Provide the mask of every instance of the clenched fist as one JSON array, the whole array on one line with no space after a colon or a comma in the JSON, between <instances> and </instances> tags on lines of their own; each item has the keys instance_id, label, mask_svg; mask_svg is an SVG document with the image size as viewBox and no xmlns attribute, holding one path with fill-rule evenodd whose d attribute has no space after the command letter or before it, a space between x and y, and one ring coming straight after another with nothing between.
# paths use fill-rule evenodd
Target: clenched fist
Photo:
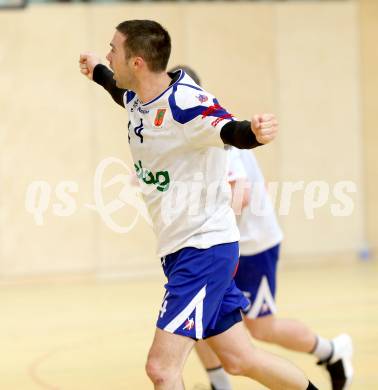
<instances>
[{"instance_id":1,"label":"clenched fist","mask_svg":"<svg viewBox=\"0 0 378 390\"><path fill-rule=\"evenodd\" d=\"M93 80L93 71L96 65L100 63L101 63L101 61L99 57L93 53L89 52L85 52L85 53L80 54L79 65L80 63L80 70L82 74L86 76L91 80Z\"/></svg>"},{"instance_id":2,"label":"clenched fist","mask_svg":"<svg viewBox=\"0 0 378 390\"><path fill-rule=\"evenodd\" d=\"M259 115L255 115L252 120L251 125L252 130L255 135L257 140L260 144L264 144L268 143L273 140L276 136L278 131L278 123L275 116L272 114L263 114Z\"/></svg>"}]
</instances>

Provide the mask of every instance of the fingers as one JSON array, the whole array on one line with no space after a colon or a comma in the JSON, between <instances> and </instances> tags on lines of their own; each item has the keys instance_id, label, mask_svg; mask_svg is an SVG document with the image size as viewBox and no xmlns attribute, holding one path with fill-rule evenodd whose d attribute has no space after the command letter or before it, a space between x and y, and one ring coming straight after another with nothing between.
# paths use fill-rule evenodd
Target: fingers
<instances>
[{"instance_id":1,"label":"fingers","mask_svg":"<svg viewBox=\"0 0 378 390\"><path fill-rule=\"evenodd\" d=\"M80 69L84 69L89 67L88 66L86 62L79 62Z\"/></svg>"},{"instance_id":2,"label":"fingers","mask_svg":"<svg viewBox=\"0 0 378 390\"><path fill-rule=\"evenodd\" d=\"M252 120L252 130L254 133L258 142L263 144L267 143L271 141L275 138L278 131L278 122L276 119L275 115L271 114L262 114L260 115L255 115Z\"/></svg>"},{"instance_id":3,"label":"fingers","mask_svg":"<svg viewBox=\"0 0 378 390\"><path fill-rule=\"evenodd\" d=\"M88 69L81 69L80 71L83 75L88 76L90 72Z\"/></svg>"},{"instance_id":4,"label":"fingers","mask_svg":"<svg viewBox=\"0 0 378 390\"><path fill-rule=\"evenodd\" d=\"M88 60L90 58L95 56L96 55L92 52L87 51L87 52L80 53L80 55L79 62L83 62Z\"/></svg>"},{"instance_id":5,"label":"fingers","mask_svg":"<svg viewBox=\"0 0 378 390\"><path fill-rule=\"evenodd\" d=\"M274 118L275 120L275 115L273 114L261 114L259 115L254 115L258 117L259 117L260 122L264 122L273 120Z\"/></svg>"},{"instance_id":6,"label":"fingers","mask_svg":"<svg viewBox=\"0 0 378 390\"><path fill-rule=\"evenodd\" d=\"M80 72L84 75L88 77L90 79L92 79L92 75L94 66L95 66L94 61L94 57L93 53L85 52L86 53L81 53L79 57L79 62Z\"/></svg>"},{"instance_id":7,"label":"fingers","mask_svg":"<svg viewBox=\"0 0 378 390\"><path fill-rule=\"evenodd\" d=\"M272 119L274 120L270 120L265 122L260 122L260 128L263 129L267 129L272 127L275 126L277 127L278 125L278 123L276 119Z\"/></svg>"},{"instance_id":8,"label":"fingers","mask_svg":"<svg viewBox=\"0 0 378 390\"><path fill-rule=\"evenodd\" d=\"M276 120L272 120L274 121L271 121L261 124L259 131L259 136L267 136L274 135L277 133L278 129L278 123Z\"/></svg>"},{"instance_id":9,"label":"fingers","mask_svg":"<svg viewBox=\"0 0 378 390\"><path fill-rule=\"evenodd\" d=\"M271 114L263 114L261 115L254 115L252 120L253 124L257 127L265 128L268 127L273 124L278 125L278 123L275 117L275 115Z\"/></svg>"},{"instance_id":10,"label":"fingers","mask_svg":"<svg viewBox=\"0 0 378 390\"><path fill-rule=\"evenodd\" d=\"M80 71L83 75L88 76L90 73L90 71L86 63L84 62L80 62Z\"/></svg>"},{"instance_id":11,"label":"fingers","mask_svg":"<svg viewBox=\"0 0 378 390\"><path fill-rule=\"evenodd\" d=\"M80 54L79 61L80 72L84 75L88 75L89 73L89 71L87 61L88 56L85 54Z\"/></svg>"}]
</instances>

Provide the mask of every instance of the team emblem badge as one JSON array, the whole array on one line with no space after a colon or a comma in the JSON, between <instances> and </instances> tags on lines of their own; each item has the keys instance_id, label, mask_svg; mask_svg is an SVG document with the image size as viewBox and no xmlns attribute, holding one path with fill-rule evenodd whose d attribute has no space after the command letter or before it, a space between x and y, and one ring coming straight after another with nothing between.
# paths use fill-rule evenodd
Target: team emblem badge
<instances>
[{"instance_id":1,"label":"team emblem badge","mask_svg":"<svg viewBox=\"0 0 378 390\"><path fill-rule=\"evenodd\" d=\"M167 110L168 109L158 109L155 118L154 123L155 127L161 127L163 123L165 114Z\"/></svg>"},{"instance_id":2,"label":"team emblem badge","mask_svg":"<svg viewBox=\"0 0 378 390\"><path fill-rule=\"evenodd\" d=\"M200 94L200 95L197 96L197 99L201 102L199 103L203 103L207 101L208 99L209 98L205 95Z\"/></svg>"}]
</instances>

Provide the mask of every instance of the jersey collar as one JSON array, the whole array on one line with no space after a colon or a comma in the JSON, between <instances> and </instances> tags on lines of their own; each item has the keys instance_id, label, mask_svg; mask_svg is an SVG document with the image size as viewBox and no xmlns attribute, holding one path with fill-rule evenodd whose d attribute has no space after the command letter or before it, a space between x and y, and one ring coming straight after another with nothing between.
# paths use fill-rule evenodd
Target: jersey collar
<instances>
[{"instance_id":1,"label":"jersey collar","mask_svg":"<svg viewBox=\"0 0 378 390\"><path fill-rule=\"evenodd\" d=\"M172 77L172 80L170 84L167 89L162 92L162 93L152 100L144 104L142 104L142 106L146 106L151 104L159 99L171 88L182 80L185 75L185 72L181 69L176 72L172 73L169 73L170 77Z\"/></svg>"}]
</instances>

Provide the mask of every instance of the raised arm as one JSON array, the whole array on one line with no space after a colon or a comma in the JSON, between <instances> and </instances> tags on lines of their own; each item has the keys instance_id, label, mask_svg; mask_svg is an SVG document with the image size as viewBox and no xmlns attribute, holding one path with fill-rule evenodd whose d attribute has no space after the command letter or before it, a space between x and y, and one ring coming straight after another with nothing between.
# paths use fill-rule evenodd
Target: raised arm
<instances>
[{"instance_id":1,"label":"raised arm","mask_svg":"<svg viewBox=\"0 0 378 390\"><path fill-rule=\"evenodd\" d=\"M110 94L115 102L123 107L124 105L123 97L126 91L126 90L117 87L114 79L113 78L113 72L106 67L105 65L101 64L100 58L95 55L95 54L87 52L80 55L80 61L79 59L80 69L81 73L89 79L94 81L105 88Z\"/></svg>"},{"instance_id":2,"label":"raised arm","mask_svg":"<svg viewBox=\"0 0 378 390\"><path fill-rule=\"evenodd\" d=\"M230 121L223 126L220 133L222 140L225 144L231 145L240 149L249 149L268 143L274 139L278 130L278 122L273 114L265 114L261 115L255 115L252 120L252 122L246 121Z\"/></svg>"}]
</instances>

